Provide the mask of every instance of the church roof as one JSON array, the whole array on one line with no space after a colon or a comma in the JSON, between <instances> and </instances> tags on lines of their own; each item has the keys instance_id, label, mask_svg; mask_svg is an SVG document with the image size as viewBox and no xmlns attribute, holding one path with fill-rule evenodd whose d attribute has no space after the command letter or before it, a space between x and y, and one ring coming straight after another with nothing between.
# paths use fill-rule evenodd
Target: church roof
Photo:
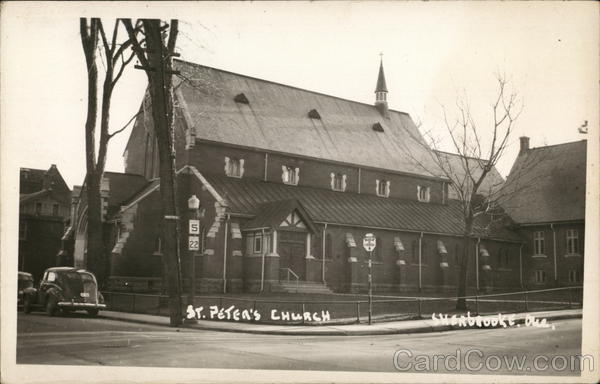
<instances>
[{"instance_id":1,"label":"church roof","mask_svg":"<svg viewBox=\"0 0 600 384\"><path fill-rule=\"evenodd\" d=\"M192 129L197 139L231 144L351 164L419 175L439 177L441 174L428 153L429 149L410 116L406 113L390 110L388 118L384 118L374 105L361 103L196 64L175 60L174 65L184 79L176 85L176 96L188 129ZM308 113L315 109L320 118L311 118ZM373 125L380 123L383 131L374 131Z\"/></svg>"},{"instance_id":2,"label":"church roof","mask_svg":"<svg viewBox=\"0 0 600 384\"><path fill-rule=\"evenodd\" d=\"M515 222L522 224L529 224L581 220L585 220L586 162L587 141L583 140L575 142L529 149L519 154L511 170L501 194L504 196L501 201L502 206Z\"/></svg>"},{"instance_id":3,"label":"church roof","mask_svg":"<svg viewBox=\"0 0 600 384\"><path fill-rule=\"evenodd\" d=\"M447 205L423 203L415 201L376 197L372 195L339 192L311 187L293 186L250 179L240 179L214 175L204 175L207 181L227 203L228 211L233 214L251 215L255 217L270 216L262 212L267 206L278 212L291 199L297 200L304 208L312 220L317 223L328 223L334 225L342 225L389 229L401 231L419 231L452 235L461 235L464 227L459 202L451 199ZM481 237L519 241L521 240L517 234L498 224L494 224L486 228L489 218L482 215L477 218L475 225L475 233Z\"/></svg>"},{"instance_id":4,"label":"church roof","mask_svg":"<svg viewBox=\"0 0 600 384\"><path fill-rule=\"evenodd\" d=\"M383 66L382 62L381 60L379 71L377 83L376 87L375 92L388 92L387 86L386 84Z\"/></svg>"},{"instance_id":5,"label":"church roof","mask_svg":"<svg viewBox=\"0 0 600 384\"><path fill-rule=\"evenodd\" d=\"M455 187L450 185L448 195L452 199L459 199L458 192L454 189L460 186L465 186L467 192L471 185L469 178L469 173L475 178L481 177L482 169L482 165L485 165L485 161L480 159L469 157L463 157L458 154L440 151L436 151L436 156L443 168L452 174L451 180ZM484 196L490 196L499 191L503 187L505 180L494 166L484 179L477 192Z\"/></svg>"}]
</instances>

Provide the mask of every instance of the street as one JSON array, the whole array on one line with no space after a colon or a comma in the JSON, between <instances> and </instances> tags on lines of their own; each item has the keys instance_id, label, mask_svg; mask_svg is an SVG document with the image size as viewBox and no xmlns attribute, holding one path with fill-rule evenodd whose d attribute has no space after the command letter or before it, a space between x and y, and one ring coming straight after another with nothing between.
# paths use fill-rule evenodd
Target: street
<instances>
[{"instance_id":1,"label":"street","mask_svg":"<svg viewBox=\"0 0 600 384\"><path fill-rule=\"evenodd\" d=\"M554 321L555 330L528 327L482 330L467 330L432 333L397 335L359 336L288 336L217 332L192 329L178 329L125 322L102 318L89 318L83 314L64 317L50 317L41 313L26 315L18 313L17 364L54 364L155 367L266 369L395 372L467 373L468 368L475 373L494 374L576 375L579 371L564 367L562 356L553 367L550 361L554 355L565 356L566 360L580 353L581 337L581 319ZM440 360L433 365L433 355L459 355L462 360L471 351L469 361L460 363L460 372L452 360L449 365ZM504 362L504 356L523 358L525 363L521 369L509 369ZM535 355L547 356L536 365L541 369L535 370Z\"/></svg>"}]
</instances>

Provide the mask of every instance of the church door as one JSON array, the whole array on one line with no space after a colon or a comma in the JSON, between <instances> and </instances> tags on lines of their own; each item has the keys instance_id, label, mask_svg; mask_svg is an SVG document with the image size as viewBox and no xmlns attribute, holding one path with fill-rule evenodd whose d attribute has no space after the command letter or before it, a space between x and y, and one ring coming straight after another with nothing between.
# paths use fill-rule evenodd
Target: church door
<instances>
[{"instance_id":1,"label":"church door","mask_svg":"<svg viewBox=\"0 0 600 384\"><path fill-rule=\"evenodd\" d=\"M307 232L291 231L287 231L283 230L279 232L279 245L278 250L280 257L280 268L288 268L298 275L300 280L305 280L305 266L306 244ZM285 271L282 271L282 277L285 277ZM293 276L289 278L293 281Z\"/></svg>"}]
</instances>

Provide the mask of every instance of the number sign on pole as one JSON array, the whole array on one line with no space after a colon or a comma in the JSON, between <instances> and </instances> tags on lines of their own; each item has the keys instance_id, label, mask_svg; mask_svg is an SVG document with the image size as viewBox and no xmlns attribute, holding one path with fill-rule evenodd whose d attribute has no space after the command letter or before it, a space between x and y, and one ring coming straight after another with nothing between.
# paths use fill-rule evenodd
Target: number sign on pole
<instances>
[{"instance_id":1,"label":"number sign on pole","mask_svg":"<svg viewBox=\"0 0 600 384\"><path fill-rule=\"evenodd\" d=\"M190 219L189 222L189 234L192 235L199 235L200 233L200 221L196 219Z\"/></svg>"}]
</instances>

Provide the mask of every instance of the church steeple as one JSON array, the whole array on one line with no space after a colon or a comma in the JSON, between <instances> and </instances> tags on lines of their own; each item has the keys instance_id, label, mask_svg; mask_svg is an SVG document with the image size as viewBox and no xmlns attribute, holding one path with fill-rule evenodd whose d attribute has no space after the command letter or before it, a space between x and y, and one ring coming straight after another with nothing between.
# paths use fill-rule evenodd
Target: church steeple
<instances>
[{"instance_id":1,"label":"church steeple","mask_svg":"<svg viewBox=\"0 0 600 384\"><path fill-rule=\"evenodd\" d=\"M389 116L387 100L387 94L388 92L384 72L382 58L383 54L380 54L381 57L378 77L375 92L376 98L375 102L375 106L385 118Z\"/></svg>"}]
</instances>

